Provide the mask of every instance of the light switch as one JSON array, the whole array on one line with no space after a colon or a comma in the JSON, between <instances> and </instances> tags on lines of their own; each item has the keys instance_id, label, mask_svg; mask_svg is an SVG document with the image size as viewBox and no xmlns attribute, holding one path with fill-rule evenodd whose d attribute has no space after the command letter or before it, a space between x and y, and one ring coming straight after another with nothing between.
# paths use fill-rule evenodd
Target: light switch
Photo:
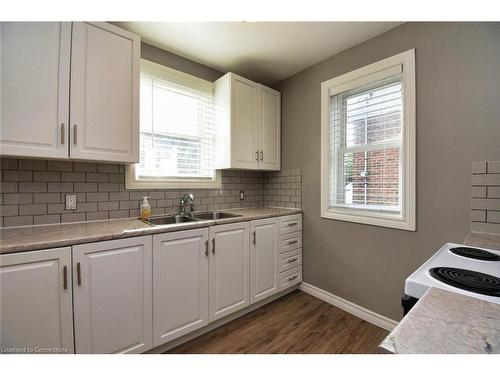
<instances>
[{"instance_id":1,"label":"light switch","mask_svg":"<svg viewBox=\"0 0 500 375\"><path fill-rule=\"evenodd\" d=\"M76 194L67 194L65 197L65 201L66 205L65 209L68 210L76 210L77 208L77 198Z\"/></svg>"}]
</instances>

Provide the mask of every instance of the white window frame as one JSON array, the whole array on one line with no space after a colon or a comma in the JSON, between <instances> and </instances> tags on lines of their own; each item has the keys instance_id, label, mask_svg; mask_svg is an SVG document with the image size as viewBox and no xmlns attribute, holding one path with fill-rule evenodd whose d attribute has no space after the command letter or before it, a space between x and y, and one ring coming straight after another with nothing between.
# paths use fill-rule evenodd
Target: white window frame
<instances>
[{"instance_id":1,"label":"white window frame","mask_svg":"<svg viewBox=\"0 0 500 375\"><path fill-rule=\"evenodd\" d=\"M416 231L416 158L415 71L415 49L407 51L374 63L321 83L321 218L347 221L412 231ZM401 211L397 213L364 209L358 209L351 207L330 207L329 198L330 187L329 174L330 170L329 147L330 98L333 93L337 93L360 87L383 78L384 72L398 67L402 67L403 85L403 112L401 150Z\"/></svg>"},{"instance_id":2,"label":"white window frame","mask_svg":"<svg viewBox=\"0 0 500 375\"><path fill-rule=\"evenodd\" d=\"M125 185L126 189L162 189L185 188L210 189L216 189L221 188L221 171L216 169L214 179L189 177L184 178L174 177L155 177L136 179L136 170L137 164L130 164L125 171ZM191 75L147 60L141 59L141 72L145 71L159 76L168 81L179 85L189 87L203 91L213 91L214 87L213 83Z\"/></svg>"}]
</instances>

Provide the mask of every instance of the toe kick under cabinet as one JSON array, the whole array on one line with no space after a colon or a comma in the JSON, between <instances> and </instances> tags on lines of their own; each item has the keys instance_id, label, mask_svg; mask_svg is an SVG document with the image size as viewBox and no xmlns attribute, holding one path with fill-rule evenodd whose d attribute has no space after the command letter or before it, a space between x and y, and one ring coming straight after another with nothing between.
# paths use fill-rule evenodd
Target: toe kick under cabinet
<instances>
[{"instance_id":1,"label":"toe kick under cabinet","mask_svg":"<svg viewBox=\"0 0 500 375\"><path fill-rule=\"evenodd\" d=\"M141 353L185 335L300 283L302 279L302 214L278 217L153 235L84 244L61 248L0 255L1 319L0 346L4 348L37 348L66 353Z\"/></svg>"}]
</instances>

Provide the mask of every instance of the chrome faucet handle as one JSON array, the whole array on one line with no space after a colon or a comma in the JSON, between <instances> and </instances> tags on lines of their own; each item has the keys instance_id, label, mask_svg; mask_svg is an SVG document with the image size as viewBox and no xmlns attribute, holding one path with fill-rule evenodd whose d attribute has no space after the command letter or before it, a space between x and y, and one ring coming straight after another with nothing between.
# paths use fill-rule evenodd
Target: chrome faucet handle
<instances>
[{"instance_id":1,"label":"chrome faucet handle","mask_svg":"<svg viewBox=\"0 0 500 375\"><path fill-rule=\"evenodd\" d=\"M181 201L182 202L180 203L185 204L186 200L189 199L192 201L194 201L194 197L192 193L186 193L182 196Z\"/></svg>"},{"instance_id":2,"label":"chrome faucet handle","mask_svg":"<svg viewBox=\"0 0 500 375\"><path fill-rule=\"evenodd\" d=\"M192 193L185 193L182 197L180 201L180 207L179 214L186 214L186 210L186 209L189 204L189 211L187 214L191 214L193 210L193 206L194 196Z\"/></svg>"}]
</instances>

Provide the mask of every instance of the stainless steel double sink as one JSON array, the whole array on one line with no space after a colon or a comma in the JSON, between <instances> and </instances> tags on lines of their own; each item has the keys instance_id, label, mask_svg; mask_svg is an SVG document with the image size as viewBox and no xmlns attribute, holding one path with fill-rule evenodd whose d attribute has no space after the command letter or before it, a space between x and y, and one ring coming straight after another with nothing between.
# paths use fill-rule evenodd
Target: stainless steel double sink
<instances>
[{"instance_id":1,"label":"stainless steel double sink","mask_svg":"<svg viewBox=\"0 0 500 375\"><path fill-rule=\"evenodd\" d=\"M155 226L170 225L183 223L204 221L211 220L215 220L229 218L240 217L241 215L224 212L214 211L204 211L200 212L193 212L191 216L187 215L172 215L158 216L152 217L147 220L141 220L150 225Z\"/></svg>"}]
</instances>

